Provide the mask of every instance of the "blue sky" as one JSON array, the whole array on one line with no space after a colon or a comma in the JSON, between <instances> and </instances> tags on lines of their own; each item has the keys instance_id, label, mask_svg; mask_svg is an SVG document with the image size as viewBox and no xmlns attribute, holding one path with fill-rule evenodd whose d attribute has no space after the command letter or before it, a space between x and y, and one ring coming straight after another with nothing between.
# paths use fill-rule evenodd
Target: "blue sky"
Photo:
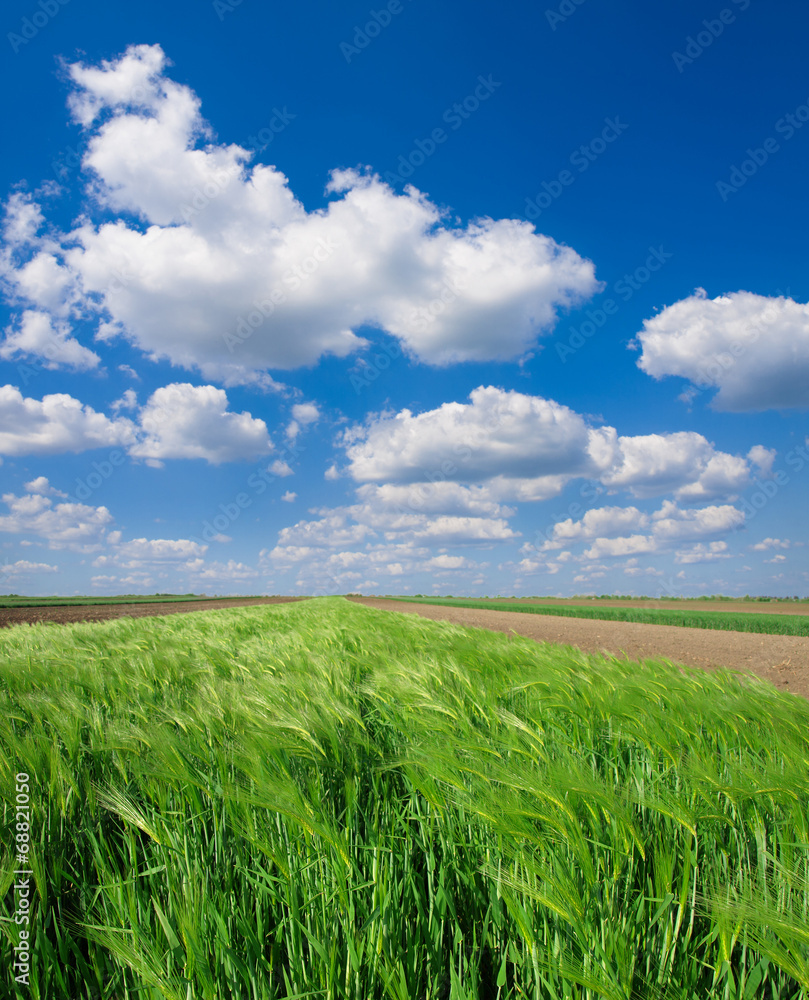
<instances>
[{"instance_id":1,"label":"blue sky","mask_svg":"<svg viewBox=\"0 0 809 1000\"><path fill-rule=\"evenodd\" d=\"M805 173L809 146L809 89L803 52L809 14L785 0L639 3L586 0L543 5L418 2L275 5L252 0L113 6L92 0L12 0L3 11L4 158L0 365L0 593L509 594L809 594L805 511L809 473L809 296Z\"/></svg>"}]
</instances>

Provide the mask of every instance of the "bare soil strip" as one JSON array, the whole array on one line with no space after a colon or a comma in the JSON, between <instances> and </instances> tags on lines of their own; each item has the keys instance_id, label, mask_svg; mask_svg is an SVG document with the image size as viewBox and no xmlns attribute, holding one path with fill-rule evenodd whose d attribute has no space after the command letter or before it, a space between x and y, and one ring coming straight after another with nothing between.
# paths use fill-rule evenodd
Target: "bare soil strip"
<instances>
[{"instance_id":1,"label":"bare soil strip","mask_svg":"<svg viewBox=\"0 0 809 1000\"><path fill-rule=\"evenodd\" d=\"M418 614L424 617L456 624L518 634L539 641L575 646L587 652L626 657L634 660L659 658L707 670L724 667L741 672L752 673L771 682L778 689L809 699L809 637L771 635L712 630L675 626L603 621L505 611L483 610L402 602L391 599L365 598L349 598L357 603L384 610Z\"/></svg>"},{"instance_id":2,"label":"bare soil strip","mask_svg":"<svg viewBox=\"0 0 809 1000\"><path fill-rule=\"evenodd\" d=\"M100 605L48 606L12 608L0 609L0 627L9 627L15 625L40 623L67 624L79 622L97 622L123 617L141 617L203 611L236 607L293 602L304 598L295 597L266 597L178 602L166 602Z\"/></svg>"}]
</instances>

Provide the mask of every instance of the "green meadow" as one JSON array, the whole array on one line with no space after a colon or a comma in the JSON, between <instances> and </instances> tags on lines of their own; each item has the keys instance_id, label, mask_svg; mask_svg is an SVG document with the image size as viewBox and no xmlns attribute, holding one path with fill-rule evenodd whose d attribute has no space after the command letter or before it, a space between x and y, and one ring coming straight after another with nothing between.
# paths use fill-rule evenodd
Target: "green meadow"
<instances>
[{"instance_id":1,"label":"green meadow","mask_svg":"<svg viewBox=\"0 0 809 1000\"><path fill-rule=\"evenodd\" d=\"M621 608L606 606L519 604L469 598L443 598L398 597L394 600L443 606L506 611L612 621L630 622L782 635L809 636L809 615L793 615L716 611L688 608L682 610L631 607Z\"/></svg>"},{"instance_id":2,"label":"green meadow","mask_svg":"<svg viewBox=\"0 0 809 1000\"><path fill-rule=\"evenodd\" d=\"M661 660L641 664L355 605L340 597L288 604L76 625L18 627L0 632L0 785L3 801L0 931L0 974L7 997L139 1000L271 1000L275 998L509 1000L520 998L794 1000L809 998L809 704L751 676L683 670ZM16 984L11 970L19 937L19 852L31 871L30 984ZM29 775L30 824L15 822L19 774Z\"/></svg>"}]
</instances>

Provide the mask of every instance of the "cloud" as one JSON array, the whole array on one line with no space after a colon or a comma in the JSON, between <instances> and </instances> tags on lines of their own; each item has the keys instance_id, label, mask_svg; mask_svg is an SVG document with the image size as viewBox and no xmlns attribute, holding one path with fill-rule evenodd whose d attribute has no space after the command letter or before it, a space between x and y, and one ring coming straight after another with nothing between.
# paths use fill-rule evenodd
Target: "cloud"
<instances>
[{"instance_id":1,"label":"cloud","mask_svg":"<svg viewBox=\"0 0 809 1000\"><path fill-rule=\"evenodd\" d=\"M618 535L628 530L648 527L650 517L635 507L613 507L594 508L586 512L579 522L571 518L555 523L548 539L542 546L543 551L558 549L580 540Z\"/></svg>"},{"instance_id":2,"label":"cloud","mask_svg":"<svg viewBox=\"0 0 809 1000\"><path fill-rule=\"evenodd\" d=\"M440 208L410 185L399 195L369 170L334 170L326 189L327 206L307 212L277 167L250 163L251 152L234 144L214 143L195 93L165 76L167 60L159 45L137 45L115 60L69 66L71 111L88 136L82 168L89 181L90 206L119 217L94 225L89 216L47 248L60 275L63 295L47 307L60 314L84 309L97 315L101 336L121 335L150 358L162 358L226 385L259 381L268 369L284 370L312 364L325 355L344 357L368 344L354 332L365 324L397 337L409 355L433 365L520 357L554 326L559 312L587 299L599 289L592 263L520 220L484 218L453 228ZM20 247L29 246L42 222L40 207L18 198L9 208L8 230ZM18 298L45 305L24 274L30 261L16 261L5 273Z\"/></svg>"},{"instance_id":3,"label":"cloud","mask_svg":"<svg viewBox=\"0 0 809 1000\"><path fill-rule=\"evenodd\" d=\"M293 550L300 549L305 552L304 559L312 552L312 547L339 548L363 541L367 536L375 534L367 525L350 523L353 519L348 509L338 509L329 513L318 521L301 521L293 526L281 529L278 535L278 548Z\"/></svg>"},{"instance_id":4,"label":"cloud","mask_svg":"<svg viewBox=\"0 0 809 1000\"><path fill-rule=\"evenodd\" d=\"M297 499L297 493L290 491L286 491L281 497L281 501L292 503Z\"/></svg>"},{"instance_id":5,"label":"cloud","mask_svg":"<svg viewBox=\"0 0 809 1000\"><path fill-rule=\"evenodd\" d=\"M135 441L135 428L131 421L123 418L112 420L66 394L45 395L41 401L23 397L18 387L7 385L0 389L0 454L13 456L22 455L40 455L70 452L76 453L95 448L131 444Z\"/></svg>"},{"instance_id":6,"label":"cloud","mask_svg":"<svg viewBox=\"0 0 809 1000\"><path fill-rule=\"evenodd\" d=\"M357 482L409 483L480 483L480 499L538 501L558 495L572 478L596 478L613 491L622 489L641 499L670 493L678 499L694 502L735 495L751 480L746 459L719 451L704 437L694 431L619 437L614 427L592 427L583 416L552 400L482 385L471 392L468 403L450 402L415 416L410 410L370 415L363 426L351 426L340 439L349 460L347 471Z\"/></svg>"},{"instance_id":7,"label":"cloud","mask_svg":"<svg viewBox=\"0 0 809 1000\"><path fill-rule=\"evenodd\" d=\"M751 546L752 550L757 551L767 551L773 548L777 548L786 549L790 547L791 543L788 539L782 539L767 537L762 541Z\"/></svg>"},{"instance_id":8,"label":"cloud","mask_svg":"<svg viewBox=\"0 0 809 1000\"><path fill-rule=\"evenodd\" d=\"M148 539L144 537L115 545L114 554L115 560L120 566L129 561L133 561L137 563L148 562L176 562L203 556L209 546L186 539Z\"/></svg>"},{"instance_id":9,"label":"cloud","mask_svg":"<svg viewBox=\"0 0 809 1000\"><path fill-rule=\"evenodd\" d=\"M606 557L623 556L638 553L645 553L654 552L657 547L656 540L652 537L640 535L612 538L597 538L592 546L583 552L583 558L588 559L600 559Z\"/></svg>"},{"instance_id":10,"label":"cloud","mask_svg":"<svg viewBox=\"0 0 809 1000\"><path fill-rule=\"evenodd\" d=\"M548 539L540 548L541 552L551 551L578 541L592 540L593 544L581 554L581 559L594 559L669 551L673 545L684 540L715 538L741 527L745 520L744 513L729 505L682 509L675 502L667 500L651 515L642 512L636 507L621 508L617 507L593 508L577 521L570 519L556 523ZM705 558L714 558L727 547L725 542L707 548L700 543L688 550L681 550L685 554L680 562L707 561L701 557L704 551L710 554ZM650 534L619 535L619 532L635 528L651 528ZM627 564L631 570L634 560Z\"/></svg>"},{"instance_id":11,"label":"cloud","mask_svg":"<svg viewBox=\"0 0 809 1000\"><path fill-rule=\"evenodd\" d=\"M385 483L381 485L366 484L355 490L359 500L375 510L403 514L423 514L436 513L493 517L508 517L516 513L515 508L507 507L490 499L488 490L481 486L466 487L457 483L440 481L410 484Z\"/></svg>"},{"instance_id":12,"label":"cloud","mask_svg":"<svg viewBox=\"0 0 809 1000\"><path fill-rule=\"evenodd\" d=\"M320 413L316 404L309 402L310 403L294 404L292 408L292 415L298 424L305 426L315 422L320 418Z\"/></svg>"},{"instance_id":13,"label":"cloud","mask_svg":"<svg viewBox=\"0 0 809 1000\"><path fill-rule=\"evenodd\" d=\"M50 485L49 480L44 476L40 476L24 484L26 492L46 496L53 496L63 498L67 498L68 494L56 489Z\"/></svg>"},{"instance_id":14,"label":"cloud","mask_svg":"<svg viewBox=\"0 0 809 1000\"><path fill-rule=\"evenodd\" d=\"M92 507L78 503L55 503L49 497L37 492L19 496L8 492L1 497L10 512L0 516L0 531L21 535L32 535L47 540L51 549L68 549L80 552L97 551L105 539L108 526L114 521L107 507ZM39 480L33 481L39 485Z\"/></svg>"},{"instance_id":15,"label":"cloud","mask_svg":"<svg viewBox=\"0 0 809 1000\"><path fill-rule=\"evenodd\" d=\"M469 561L465 558L461 556L453 556L445 554L431 558L427 563L425 568L440 570L451 570L464 568L469 565Z\"/></svg>"},{"instance_id":16,"label":"cloud","mask_svg":"<svg viewBox=\"0 0 809 1000\"><path fill-rule=\"evenodd\" d=\"M131 456L160 462L170 458L201 458L214 465L224 462L252 460L267 454L273 449L265 422L245 412L238 414L229 411L227 396L224 390L210 386L193 386L187 383L175 383L156 390L139 413L139 421L145 436L129 448Z\"/></svg>"},{"instance_id":17,"label":"cloud","mask_svg":"<svg viewBox=\"0 0 809 1000\"><path fill-rule=\"evenodd\" d=\"M33 243L37 233L44 223L44 217L39 206L33 202L30 195L24 192L16 192L8 198L3 226L3 238L8 246L16 248Z\"/></svg>"},{"instance_id":18,"label":"cloud","mask_svg":"<svg viewBox=\"0 0 809 1000\"><path fill-rule=\"evenodd\" d=\"M60 567L45 563L36 563L25 560L18 560L13 563L6 562L0 565L0 582L3 577L10 578L34 574L49 573L57 573Z\"/></svg>"},{"instance_id":19,"label":"cloud","mask_svg":"<svg viewBox=\"0 0 809 1000\"><path fill-rule=\"evenodd\" d=\"M196 565L188 570L192 580L203 582L215 581L224 583L243 582L255 579L259 574L256 569L245 564L234 560L228 560L227 564L216 561L208 564Z\"/></svg>"},{"instance_id":20,"label":"cloud","mask_svg":"<svg viewBox=\"0 0 809 1000\"><path fill-rule=\"evenodd\" d=\"M34 310L25 310L18 322L17 328L7 327L5 339L0 345L0 358L10 360L20 356L28 356L45 359L44 368L55 369L64 366L80 371L92 370L100 364L101 359L96 353L84 347L70 335L68 323L54 320L49 314Z\"/></svg>"},{"instance_id":21,"label":"cloud","mask_svg":"<svg viewBox=\"0 0 809 1000\"><path fill-rule=\"evenodd\" d=\"M492 482L491 491L502 497L517 496L531 483L539 495L555 495L566 480L576 475L589 476L597 474L614 459L615 431L588 427L583 417L555 401L482 385L470 392L469 403L446 402L438 408L415 416L408 409L370 418L364 427L351 427L342 438L349 460L349 474L359 482L413 483L443 480L454 482ZM542 489L550 481L550 489Z\"/></svg>"},{"instance_id":22,"label":"cloud","mask_svg":"<svg viewBox=\"0 0 809 1000\"><path fill-rule=\"evenodd\" d=\"M101 447L119 445L126 447L130 456L147 460L150 465L161 465L165 459L203 459L211 464L252 460L266 455L274 449L265 422L246 412L238 414L230 411L226 392L213 386L195 386L185 383L173 383L156 390L137 412L137 423L122 417L109 418L66 394L46 395L41 401L23 397L18 388L10 385L0 388L0 455L35 455L85 451ZM130 389L110 407L114 411L137 408L135 393Z\"/></svg>"},{"instance_id":23,"label":"cloud","mask_svg":"<svg viewBox=\"0 0 809 1000\"><path fill-rule=\"evenodd\" d=\"M278 459L273 462L269 468L272 475L281 478L289 476L294 474L293 470L285 460Z\"/></svg>"},{"instance_id":24,"label":"cloud","mask_svg":"<svg viewBox=\"0 0 809 1000\"><path fill-rule=\"evenodd\" d=\"M312 512L322 514L319 520L303 520L279 531L275 548L262 550L260 557L263 565L278 569L299 568L298 583L309 591L355 589L361 571L373 564L375 573L386 575L471 571L481 566L466 556L445 552L446 547L472 546L485 547L519 537L502 517L461 516L410 512L400 509L396 497L372 487L358 490L364 502L355 505Z\"/></svg>"},{"instance_id":25,"label":"cloud","mask_svg":"<svg viewBox=\"0 0 809 1000\"><path fill-rule=\"evenodd\" d=\"M749 482L749 467L743 458L715 451L714 446L701 434L694 432L676 432L617 438L621 459L600 478L607 487L625 489L638 498L651 497L669 493L682 500L697 501L737 493Z\"/></svg>"},{"instance_id":26,"label":"cloud","mask_svg":"<svg viewBox=\"0 0 809 1000\"><path fill-rule=\"evenodd\" d=\"M306 426L317 421L320 415L318 408L314 403L305 403L303 404L295 404L292 408L292 413L293 417L286 429L286 437L292 441L296 440L302 426Z\"/></svg>"},{"instance_id":27,"label":"cloud","mask_svg":"<svg viewBox=\"0 0 809 1000\"><path fill-rule=\"evenodd\" d=\"M637 366L656 379L672 375L687 378L698 390L719 388L711 403L715 409L736 412L809 406L809 306L785 297L767 297L744 291L723 295L711 300L701 291L664 309L657 315L644 321L643 328L636 338L643 350Z\"/></svg>"},{"instance_id":28,"label":"cloud","mask_svg":"<svg viewBox=\"0 0 809 1000\"><path fill-rule=\"evenodd\" d=\"M122 409L129 410L133 410L137 408L137 395L133 389L127 389L120 398L111 404L110 409L115 413Z\"/></svg>"},{"instance_id":29,"label":"cloud","mask_svg":"<svg viewBox=\"0 0 809 1000\"><path fill-rule=\"evenodd\" d=\"M716 561L720 559L731 558L733 554L727 551L727 543L723 541L716 541L709 543L697 543L686 549L680 549L675 552L675 564L687 564Z\"/></svg>"},{"instance_id":30,"label":"cloud","mask_svg":"<svg viewBox=\"0 0 809 1000\"><path fill-rule=\"evenodd\" d=\"M755 445L748 452L747 457L752 463L756 465L762 475L770 475L774 461L777 455L776 449L768 449L760 445Z\"/></svg>"},{"instance_id":31,"label":"cloud","mask_svg":"<svg viewBox=\"0 0 809 1000\"><path fill-rule=\"evenodd\" d=\"M655 536L662 541L671 541L692 538L703 538L727 533L742 527L745 522L745 513L729 505L714 505L696 509L681 510L672 501L664 501L660 509L652 515L654 523L653 531Z\"/></svg>"}]
</instances>

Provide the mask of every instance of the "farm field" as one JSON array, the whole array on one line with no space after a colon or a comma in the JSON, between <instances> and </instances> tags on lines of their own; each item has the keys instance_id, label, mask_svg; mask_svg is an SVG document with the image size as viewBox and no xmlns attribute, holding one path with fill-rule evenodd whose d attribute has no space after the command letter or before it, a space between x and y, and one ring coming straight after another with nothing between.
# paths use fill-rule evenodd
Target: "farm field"
<instances>
[{"instance_id":1,"label":"farm field","mask_svg":"<svg viewBox=\"0 0 809 1000\"><path fill-rule=\"evenodd\" d=\"M420 998L721 998L803 1000L809 997L809 703L756 678L689 670L659 660L639 663L363 606L341 598L320 598L270 607L259 606L0 632L0 778L4 807L0 960L10 969L17 893L14 872L23 861L32 872L31 965L38 992L21 986L14 996L110 998ZM17 806L22 774L30 804Z\"/></svg>"},{"instance_id":2,"label":"farm field","mask_svg":"<svg viewBox=\"0 0 809 1000\"><path fill-rule=\"evenodd\" d=\"M386 599L349 597L351 601L382 610L411 613L437 621L446 621L465 627L486 628L527 637L536 641L575 646L587 652L638 659L659 658L707 670L726 668L761 677L781 690L809 698L809 637L803 636L732 632L722 630L539 614L521 613L513 609L477 608Z\"/></svg>"},{"instance_id":3,"label":"farm field","mask_svg":"<svg viewBox=\"0 0 809 1000\"><path fill-rule=\"evenodd\" d=\"M773 614L786 614L809 615L809 599L794 600L790 599L707 599L701 598L670 600L658 598L590 598L584 596L569 598L541 597L517 597L451 598L451 600L474 600L486 603L525 605L535 604L561 607L576 606L619 608L644 608L680 611L686 610Z\"/></svg>"},{"instance_id":4,"label":"farm field","mask_svg":"<svg viewBox=\"0 0 809 1000\"><path fill-rule=\"evenodd\" d=\"M107 605L150 603L168 603L194 601L214 599L199 595L187 594L183 595L165 594L143 595L91 596L61 596L57 595L36 597L12 594L0 597L0 608L46 606L72 606Z\"/></svg>"},{"instance_id":5,"label":"farm field","mask_svg":"<svg viewBox=\"0 0 809 1000\"><path fill-rule=\"evenodd\" d=\"M553 615L610 621L621 621L745 632L772 634L809 636L809 615L774 616L761 613L753 615L742 612L722 610L707 610L693 607L672 609L641 607L625 607L573 604L559 605L530 602L505 602L494 600L479 600L471 598L440 598L396 597L400 601L453 607L504 610L520 613Z\"/></svg>"},{"instance_id":6,"label":"farm field","mask_svg":"<svg viewBox=\"0 0 809 1000\"><path fill-rule=\"evenodd\" d=\"M296 597L241 597L237 598L220 598L159 601L149 600L129 602L112 599L105 601L68 604L26 604L8 607L0 607L0 628L23 624L45 623L62 624L103 621L123 617L138 617L186 613L222 608L249 606L292 602L303 599Z\"/></svg>"}]
</instances>

